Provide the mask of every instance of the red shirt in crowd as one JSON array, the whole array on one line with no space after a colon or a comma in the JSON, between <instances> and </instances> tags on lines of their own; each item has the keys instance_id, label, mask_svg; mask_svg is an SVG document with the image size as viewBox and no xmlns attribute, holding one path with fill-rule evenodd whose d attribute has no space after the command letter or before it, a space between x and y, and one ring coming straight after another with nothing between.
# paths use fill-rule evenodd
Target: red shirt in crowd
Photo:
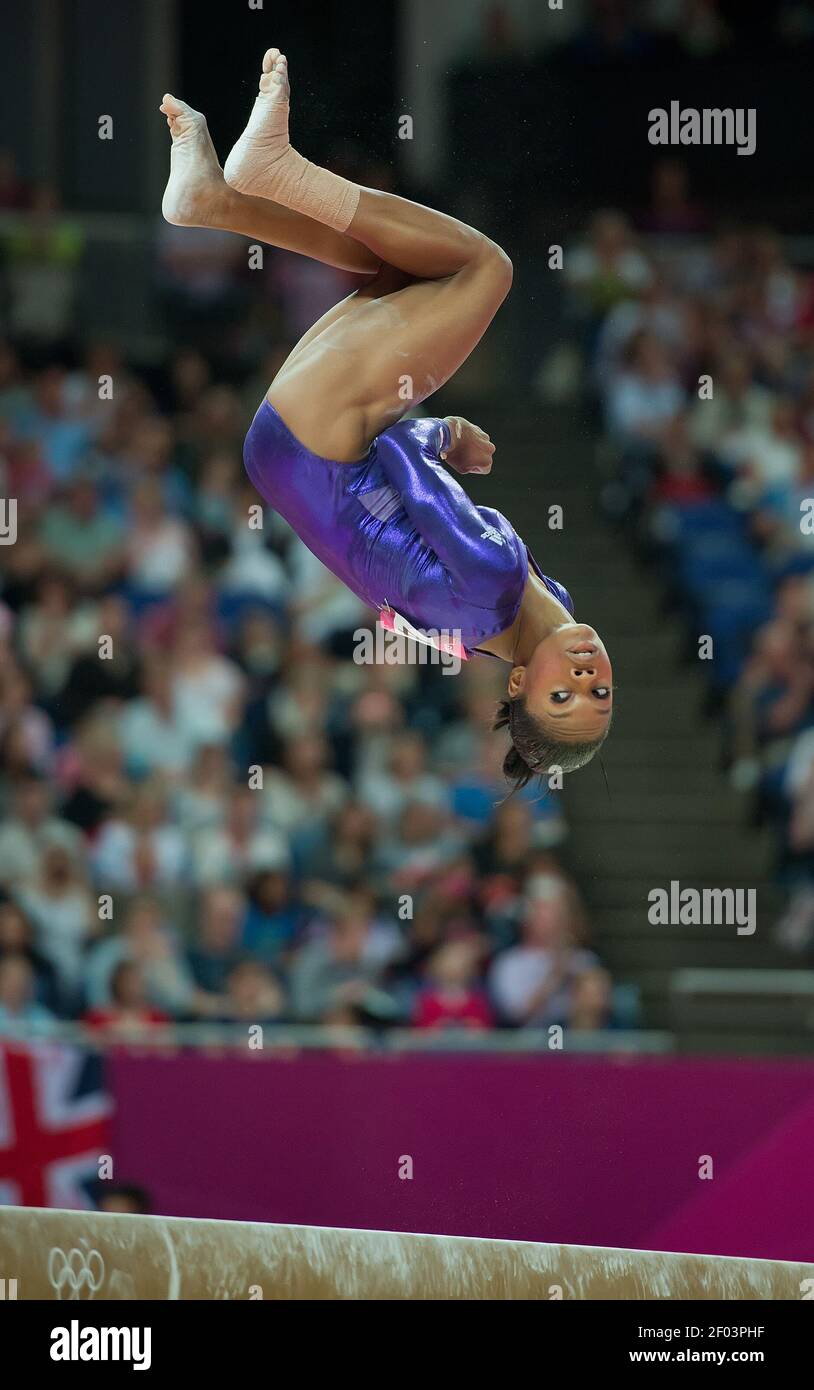
<instances>
[{"instance_id":1,"label":"red shirt in crowd","mask_svg":"<svg viewBox=\"0 0 814 1390\"><path fill-rule=\"evenodd\" d=\"M472 1027L489 1028L493 1026L494 1016L488 1000L483 992L475 989L467 989L452 993L431 987L421 992L416 1002L413 1019L414 1026L420 1028L455 1027Z\"/></svg>"}]
</instances>

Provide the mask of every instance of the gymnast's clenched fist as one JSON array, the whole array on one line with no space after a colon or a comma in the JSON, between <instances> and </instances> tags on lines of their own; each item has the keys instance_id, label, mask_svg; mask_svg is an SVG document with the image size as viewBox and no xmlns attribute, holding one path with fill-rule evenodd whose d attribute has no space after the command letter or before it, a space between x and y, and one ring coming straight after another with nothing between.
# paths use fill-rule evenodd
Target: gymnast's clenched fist
<instances>
[{"instance_id":1,"label":"gymnast's clenched fist","mask_svg":"<svg viewBox=\"0 0 814 1390\"><path fill-rule=\"evenodd\" d=\"M440 457L460 474L488 474L491 470L495 447L487 433L462 417L449 416L444 418L444 423L448 426L451 438L451 445L440 453Z\"/></svg>"}]
</instances>

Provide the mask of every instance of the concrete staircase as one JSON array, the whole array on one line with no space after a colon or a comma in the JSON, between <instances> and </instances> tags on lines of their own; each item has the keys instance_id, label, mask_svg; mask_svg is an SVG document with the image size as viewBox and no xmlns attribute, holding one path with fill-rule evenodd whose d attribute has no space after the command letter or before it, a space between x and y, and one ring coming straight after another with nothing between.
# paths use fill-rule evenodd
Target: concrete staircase
<instances>
[{"instance_id":1,"label":"concrete staircase","mask_svg":"<svg viewBox=\"0 0 814 1390\"><path fill-rule=\"evenodd\" d=\"M771 879L772 847L768 836L748 826L748 804L730 788L720 769L720 734L716 723L703 717L703 669L681 662L686 646L677 618L664 613L654 577L637 563L600 510L592 423L574 411L544 409L531 400L508 408L481 401L470 416L490 432L497 446L495 467L487 485L471 491L506 513L526 540L544 570L564 583L574 598L577 616L597 626L612 656L617 690L613 729L602 754L610 790L609 798L598 760L566 782L565 800L571 832L566 856L588 902L597 949L616 979L636 982L642 996L646 1027L673 1029L680 1049L753 1052L814 1050L811 1033L782 1007L753 1029L747 1008L737 1001L711 1011L715 1026L700 1029L670 998L670 978L678 968L788 968L793 962L771 942L771 929L783 902ZM648 920L648 892L667 887L675 879L684 887L756 888L758 927L753 936L739 936L735 926L653 926ZM556 503L564 508L564 530L548 530L548 507Z\"/></svg>"}]
</instances>

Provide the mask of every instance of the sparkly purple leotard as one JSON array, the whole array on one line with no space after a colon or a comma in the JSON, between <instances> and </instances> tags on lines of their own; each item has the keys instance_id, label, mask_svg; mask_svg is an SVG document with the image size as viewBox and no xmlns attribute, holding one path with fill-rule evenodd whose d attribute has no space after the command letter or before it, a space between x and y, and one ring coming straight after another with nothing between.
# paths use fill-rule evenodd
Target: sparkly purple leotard
<instances>
[{"instance_id":1,"label":"sparkly purple leotard","mask_svg":"<svg viewBox=\"0 0 814 1390\"><path fill-rule=\"evenodd\" d=\"M377 610L389 605L419 630L458 632L465 651L475 651L481 642L506 630L516 617L527 580L529 563L550 591L573 614L571 596L558 582L544 575L507 519L495 509L476 506L439 460L439 452L450 447L449 427L440 419L405 419L382 432L372 443L366 457L356 464L340 463L315 456L296 439L272 405L264 399L245 438L244 458L248 475L260 494L282 515L312 552L363 601Z\"/></svg>"}]
</instances>

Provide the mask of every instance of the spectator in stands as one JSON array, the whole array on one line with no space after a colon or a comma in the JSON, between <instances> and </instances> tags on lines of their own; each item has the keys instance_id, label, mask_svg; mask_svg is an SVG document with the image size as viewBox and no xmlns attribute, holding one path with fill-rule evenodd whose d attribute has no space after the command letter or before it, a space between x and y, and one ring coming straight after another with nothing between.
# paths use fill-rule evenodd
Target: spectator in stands
<instances>
[{"instance_id":1,"label":"spectator in stands","mask_svg":"<svg viewBox=\"0 0 814 1390\"><path fill-rule=\"evenodd\" d=\"M797 855L810 856L814 850L814 775L811 771L797 787L789 823L789 847Z\"/></svg>"},{"instance_id":2,"label":"spectator in stands","mask_svg":"<svg viewBox=\"0 0 814 1390\"><path fill-rule=\"evenodd\" d=\"M577 944L572 898L568 886L562 879L551 877L546 885L538 885L534 898L528 903L524 916L520 943L498 954L491 968L489 978L490 991L500 1015L510 1024L539 1027L554 1025L571 1026L574 1017L575 1001L582 998L577 991L583 976L595 975L594 993L602 994L605 1000L605 1017L609 1011L606 978L594 953Z\"/></svg>"},{"instance_id":3,"label":"spectator in stands","mask_svg":"<svg viewBox=\"0 0 814 1390\"><path fill-rule=\"evenodd\" d=\"M108 1007L112 997L112 981L115 970L122 961L133 962L140 966L144 976L146 997L150 1005L176 1018L211 1013L218 1001L197 987L180 947L176 931L166 925L164 913L158 901L148 896L138 896L131 902L126 912L122 932L115 932L97 945L90 954L86 973L87 997L91 1008Z\"/></svg>"},{"instance_id":4,"label":"spectator in stands","mask_svg":"<svg viewBox=\"0 0 814 1390\"><path fill-rule=\"evenodd\" d=\"M518 886L526 870L534 845L534 818L529 804L517 798L508 798L497 807L493 821L474 848L474 856L485 892L492 896L502 884L504 891L511 891Z\"/></svg>"},{"instance_id":5,"label":"spectator in stands","mask_svg":"<svg viewBox=\"0 0 814 1390\"><path fill-rule=\"evenodd\" d=\"M735 764L748 764L757 758L762 746L777 738L784 738L800 730L814 700L814 666L810 659L800 660L800 641L798 632L791 622L776 619L762 627L755 640L754 648L731 695L730 706L733 731L733 753Z\"/></svg>"},{"instance_id":6,"label":"spectator in stands","mask_svg":"<svg viewBox=\"0 0 814 1390\"><path fill-rule=\"evenodd\" d=\"M121 576L124 565L122 549L124 537L123 529L118 519L101 505L98 493L88 477L80 477L72 480L45 513L40 532L40 538L52 564L63 566L83 596L97 594Z\"/></svg>"},{"instance_id":7,"label":"spectator in stands","mask_svg":"<svg viewBox=\"0 0 814 1390\"><path fill-rule=\"evenodd\" d=\"M603 394L625 369L631 343L641 334L657 339L668 350L676 364L680 366L691 354L693 325L691 308L682 301L665 275L654 270L651 280L637 292L619 301L604 318L596 340L593 374L599 391Z\"/></svg>"},{"instance_id":8,"label":"spectator in stands","mask_svg":"<svg viewBox=\"0 0 814 1390\"><path fill-rule=\"evenodd\" d=\"M33 704L31 684L21 668L9 660L0 674L0 738L5 746L6 756L9 756L10 748L7 741L13 736L15 745L20 751L18 755L18 771L22 773L27 769L44 774L49 771L53 756L54 732L51 721L42 709Z\"/></svg>"},{"instance_id":9,"label":"spectator in stands","mask_svg":"<svg viewBox=\"0 0 814 1390\"><path fill-rule=\"evenodd\" d=\"M26 339L49 343L66 338L72 326L77 284L77 270L84 251L84 237L78 222L61 212L57 190L52 185L40 184L33 190L23 218L12 226L5 239L9 270L11 301L9 317L12 333Z\"/></svg>"},{"instance_id":10,"label":"spectator in stands","mask_svg":"<svg viewBox=\"0 0 814 1390\"><path fill-rule=\"evenodd\" d=\"M10 782L29 773L32 769L38 772L45 772L51 759L39 757L39 750L36 745L32 746L31 730L24 718L12 716L10 720L4 722L2 733L0 737L0 758L7 772Z\"/></svg>"},{"instance_id":11,"label":"spectator in stands","mask_svg":"<svg viewBox=\"0 0 814 1390\"><path fill-rule=\"evenodd\" d=\"M212 370L205 356L196 348L185 346L174 352L171 356L168 369L169 385L173 414L176 419L177 432L182 438L190 422L188 417L195 414L212 380Z\"/></svg>"},{"instance_id":12,"label":"spectator in stands","mask_svg":"<svg viewBox=\"0 0 814 1390\"><path fill-rule=\"evenodd\" d=\"M136 779L160 773L175 784L181 780L192 762L193 746L178 715L174 699L172 674L166 661L156 653L146 659L141 678L141 694L125 704L119 715L118 730L121 747L128 775Z\"/></svg>"},{"instance_id":13,"label":"spectator in stands","mask_svg":"<svg viewBox=\"0 0 814 1390\"><path fill-rule=\"evenodd\" d=\"M62 726L72 726L103 702L134 699L139 690L141 679L141 660L136 642L132 614L124 599L116 594L108 594L99 601L95 616L96 636L92 648L80 653L71 667L61 693L59 711Z\"/></svg>"},{"instance_id":14,"label":"spectator in stands","mask_svg":"<svg viewBox=\"0 0 814 1390\"><path fill-rule=\"evenodd\" d=\"M285 1020L286 1002L284 990L268 966L257 960L245 959L234 965L227 977L224 1016L227 1021L242 1022L250 1025L281 1022Z\"/></svg>"},{"instance_id":15,"label":"spectator in stands","mask_svg":"<svg viewBox=\"0 0 814 1390\"><path fill-rule=\"evenodd\" d=\"M104 1182L100 1182L96 1190L97 1209L102 1212L132 1214L148 1214L152 1208L146 1189L138 1185Z\"/></svg>"},{"instance_id":16,"label":"spectator in stands","mask_svg":"<svg viewBox=\"0 0 814 1390\"><path fill-rule=\"evenodd\" d=\"M95 879L107 889L131 892L170 888L181 883L187 868L187 848L180 830L173 824L162 784L157 780L139 785L122 814L113 816L101 827L91 853L91 862Z\"/></svg>"},{"instance_id":17,"label":"spectator in stands","mask_svg":"<svg viewBox=\"0 0 814 1390\"><path fill-rule=\"evenodd\" d=\"M612 210L605 210L596 214L591 223L587 240L568 252L565 261L567 279L594 325L617 302L640 291L651 282L652 272L647 259L634 243L628 221L623 214Z\"/></svg>"},{"instance_id":18,"label":"spectator in stands","mask_svg":"<svg viewBox=\"0 0 814 1390\"><path fill-rule=\"evenodd\" d=\"M752 535L763 550L764 563L779 575L803 561L807 566L814 557L814 536L806 522L814 489L814 445L798 438L794 441L800 466L794 478L776 480L765 485L753 485L752 491L758 494L752 513L751 522ZM733 492L740 504L749 494L746 489L740 487ZM776 608L780 612L780 594Z\"/></svg>"},{"instance_id":19,"label":"spectator in stands","mask_svg":"<svg viewBox=\"0 0 814 1390\"><path fill-rule=\"evenodd\" d=\"M238 725L243 708L244 690L243 678L236 665L217 651L211 627L200 617L178 634L173 673L173 694L177 716L187 738L195 744L228 742Z\"/></svg>"},{"instance_id":20,"label":"spectator in stands","mask_svg":"<svg viewBox=\"0 0 814 1390\"><path fill-rule=\"evenodd\" d=\"M281 869L261 869L247 883L248 906L242 923L242 942L244 949L265 962L279 965L289 957L303 920L303 914L294 896L289 875Z\"/></svg>"},{"instance_id":21,"label":"spectator in stands","mask_svg":"<svg viewBox=\"0 0 814 1390\"><path fill-rule=\"evenodd\" d=\"M177 820L184 833L192 843L193 853L195 852L194 837L197 832L214 828L219 830L227 816L228 803L233 786L233 768L227 750L221 744L203 744L197 747L188 772L174 797Z\"/></svg>"},{"instance_id":22,"label":"spectator in stands","mask_svg":"<svg viewBox=\"0 0 814 1390\"><path fill-rule=\"evenodd\" d=\"M623 447L631 445L657 447L684 405L684 392L676 370L663 344L652 335L642 332L633 337L625 354L623 368L617 377L610 382L607 393L607 421L609 430Z\"/></svg>"},{"instance_id":23,"label":"spectator in stands","mask_svg":"<svg viewBox=\"0 0 814 1390\"><path fill-rule=\"evenodd\" d=\"M348 656L352 651L352 633L363 624L368 612L366 606L319 561L298 537L293 537L287 554L292 583L291 612L298 635L310 644L341 645L344 640L348 648Z\"/></svg>"},{"instance_id":24,"label":"spectator in stands","mask_svg":"<svg viewBox=\"0 0 814 1390\"><path fill-rule=\"evenodd\" d=\"M34 772L19 777L13 789L11 814L0 828L0 882L7 886L30 884L42 876L45 856L49 848L55 845L64 847L74 862L81 863L83 859L83 846L81 837L75 827L53 814L53 796L45 780Z\"/></svg>"},{"instance_id":25,"label":"spectator in stands","mask_svg":"<svg viewBox=\"0 0 814 1390\"><path fill-rule=\"evenodd\" d=\"M462 836L441 809L435 806L414 802L406 805L391 833L381 837L377 857L378 865L393 887L400 891L416 889L447 867L460 851Z\"/></svg>"},{"instance_id":26,"label":"spectator in stands","mask_svg":"<svg viewBox=\"0 0 814 1390\"><path fill-rule=\"evenodd\" d=\"M156 599L171 593L191 572L194 558L192 536L186 523L168 510L162 498L160 485L155 478L142 478L131 492L131 510L127 528L127 579L136 602Z\"/></svg>"},{"instance_id":27,"label":"spectator in stands","mask_svg":"<svg viewBox=\"0 0 814 1390\"><path fill-rule=\"evenodd\" d=\"M276 739L284 741L299 736L304 726L325 726L329 717L330 690L332 675L330 663L325 654L307 644L294 641L287 650L288 662L281 683L270 693L266 711L271 730Z\"/></svg>"},{"instance_id":28,"label":"spectator in stands","mask_svg":"<svg viewBox=\"0 0 814 1390\"><path fill-rule=\"evenodd\" d=\"M395 1003L383 986L385 968L398 955L400 943L397 931L375 922L369 893L358 890L348 896L336 920L323 935L304 945L296 957L291 978L293 1010L298 1019L311 1022L352 1023L388 1021L395 1016Z\"/></svg>"},{"instance_id":29,"label":"spectator in stands","mask_svg":"<svg viewBox=\"0 0 814 1390\"><path fill-rule=\"evenodd\" d=\"M226 981L233 969L243 957L241 949L241 934L246 914L246 908L242 893L237 889L220 884L203 892L200 899L200 907L193 942L187 953L188 963L197 987L209 994L222 996L226 990Z\"/></svg>"},{"instance_id":30,"label":"spectator in stands","mask_svg":"<svg viewBox=\"0 0 814 1390\"><path fill-rule=\"evenodd\" d=\"M439 731L434 750L434 764L438 772L446 778L453 775L462 767L471 767L476 760L480 751L479 732L493 723L495 709L503 695L499 669L495 669L495 663L466 663L454 681L446 681L447 687L454 686L448 722Z\"/></svg>"},{"instance_id":31,"label":"spectator in stands","mask_svg":"<svg viewBox=\"0 0 814 1390\"><path fill-rule=\"evenodd\" d=\"M336 813L348 794L348 788L339 776L328 769L330 749L327 740L320 734L298 734L287 742L283 751L283 770L269 769L264 780L264 814L275 827L289 834L305 827L313 828Z\"/></svg>"},{"instance_id":32,"label":"spectator in stands","mask_svg":"<svg viewBox=\"0 0 814 1390\"><path fill-rule=\"evenodd\" d=\"M190 423L192 443L195 447L194 460L197 466L214 449L242 452L245 423L239 393L231 387L221 383L209 386L202 395Z\"/></svg>"},{"instance_id":33,"label":"spectator in stands","mask_svg":"<svg viewBox=\"0 0 814 1390\"><path fill-rule=\"evenodd\" d=\"M88 1009L83 1016L82 1022L94 1031L112 1036L132 1038L158 1025L165 1025L171 1022L170 1015L149 1004L144 970L141 965L132 960L121 960L114 968L111 974L109 988L110 997L108 1004Z\"/></svg>"},{"instance_id":34,"label":"spectator in stands","mask_svg":"<svg viewBox=\"0 0 814 1390\"><path fill-rule=\"evenodd\" d=\"M381 833L375 815L371 808L356 800L346 800L337 810L329 822L323 822L319 839L314 844L304 866L303 894L318 905L320 889L324 887L348 888L359 882L363 874L371 869L377 836Z\"/></svg>"},{"instance_id":35,"label":"spectator in stands","mask_svg":"<svg viewBox=\"0 0 814 1390\"><path fill-rule=\"evenodd\" d=\"M416 1000L412 1020L415 1027L426 1029L453 1027L480 1029L493 1027L494 1015L485 990L479 986L479 960L481 948L477 941L467 938L447 941L433 953L426 965L427 984L420 990Z\"/></svg>"},{"instance_id":36,"label":"spectator in stands","mask_svg":"<svg viewBox=\"0 0 814 1390\"><path fill-rule=\"evenodd\" d=\"M567 1026L574 1031L588 1032L602 1030L613 1026L612 998L611 978L608 972L600 967L579 972L573 982L570 999Z\"/></svg>"},{"instance_id":37,"label":"spectator in stands","mask_svg":"<svg viewBox=\"0 0 814 1390\"><path fill-rule=\"evenodd\" d=\"M704 466L702 455L690 437L686 415L677 415L666 429L661 441L658 473L650 489L650 499L654 506L660 503L686 505L711 499L714 495L714 490Z\"/></svg>"},{"instance_id":38,"label":"spectator in stands","mask_svg":"<svg viewBox=\"0 0 814 1390\"><path fill-rule=\"evenodd\" d=\"M94 643L97 635L94 608L89 602L78 602L70 578L56 569L44 571L38 584L35 600L24 606L20 616L19 635L21 654L26 666L32 673L41 699L49 701L58 696L66 681L74 659Z\"/></svg>"},{"instance_id":39,"label":"spectator in stands","mask_svg":"<svg viewBox=\"0 0 814 1390\"><path fill-rule=\"evenodd\" d=\"M39 944L57 972L63 994L74 999L81 998L85 953L100 927L96 905L78 863L74 861L64 846L56 844L46 848L39 875L20 889L20 904L35 927Z\"/></svg>"},{"instance_id":40,"label":"spectator in stands","mask_svg":"<svg viewBox=\"0 0 814 1390\"><path fill-rule=\"evenodd\" d=\"M703 206L690 197L688 168L684 162L674 159L663 159L656 162L651 173L650 204L639 218L639 225L643 231L663 236L669 235L684 236L695 234L706 230L708 220Z\"/></svg>"},{"instance_id":41,"label":"spectator in stands","mask_svg":"<svg viewBox=\"0 0 814 1390\"><path fill-rule=\"evenodd\" d=\"M28 1039L39 1030L54 1022L54 1015L35 999L35 976L28 959L22 954L8 953L0 957L0 1036Z\"/></svg>"},{"instance_id":42,"label":"spectator in stands","mask_svg":"<svg viewBox=\"0 0 814 1390\"><path fill-rule=\"evenodd\" d=\"M28 962L34 983L35 999L51 1013L61 1012L63 1007L62 993L56 967L49 957L35 945L35 937L33 924L18 902L0 898L0 960L10 956L21 956Z\"/></svg>"},{"instance_id":43,"label":"spectator in stands","mask_svg":"<svg viewBox=\"0 0 814 1390\"><path fill-rule=\"evenodd\" d=\"M78 417L90 421L94 438L106 426L109 416L110 392L114 391L120 393L134 389L136 381L124 359L121 348L109 339L93 338L81 350L81 360L69 371L65 381L64 392L69 409Z\"/></svg>"},{"instance_id":44,"label":"spectator in stands","mask_svg":"<svg viewBox=\"0 0 814 1390\"><path fill-rule=\"evenodd\" d=\"M100 702L76 729L74 737L62 750L59 773L63 791L62 811L64 816L89 836L94 836L105 821L123 817L133 796L133 789L125 775L121 748L118 738L114 712L108 713Z\"/></svg>"},{"instance_id":45,"label":"spectator in stands","mask_svg":"<svg viewBox=\"0 0 814 1390\"><path fill-rule=\"evenodd\" d=\"M358 790L359 799L372 809L381 827L391 825L409 804L420 803L443 809L448 806L448 792L441 779L427 770L425 740L417 731L409 730L398 735L394 741L386 770L372 771L361 778Z\"/></svg>"},{"instance_id":46,"label":"spectator in stands","mask_svg":"<svg viewBox=\"0 0 814 1390\"><path fill-rule=\"evenodd\" d=\"M741 487L738 495L753 502L761 498L768 487L791 487L800 477L802 462L802 451L796 424L796 409L793 399L785 397L775 400L767 426L746 425L730 433L719 444L718 451L723 462L734 468L750 490Z\"/></svg>"},{"instance_id":47,"label":"spectator in stands","mask_svg":"<svg viewBox=\"0 0 814 1390\"><path fill-rule=\"evenodd\" d=\"M192 876L196 885L204 887L220 883L243 882L248 875L279 870L288 866L289 847L284 835L264 818L263 790L245 785L236 787L230 792L226 806L226 813L222 824L205 825L191 836Z\"/></svg>"},{"instance_id":48,"label":"spectator in stands","mask_svg":"<svg viewBox=\"0 0 814 1390\"><path fill-rule=\"evenodd\" d=\"M278 675L282 659L284 640L280 620L262 606L251 608L241 617L232 654L233 658L249 682L251 691L256 693L261 685L265 690L269 681Z\"/></svg>"},{"instance_id":49,"label":"spectator in stands","mask_svg":"<svg viewBox=\"0 0 814 1390\"><path fill-rule=\"evenodd\" d=\"M701 449L711 452L725 448L727 439L744 431L765 433L769 429L774 399L772 393L754 380L752 363L747 353L730 348L723 356L713 375L714 391L711 399L695 400L690 413L690 427L692 439Z\"/></svg>"},{"instance_id":50,"label":"spectator in stands","mask_svg":"<svg viewBox=\"0 0 814 1390\"><path fill-rule=\"evenodd\" d=\"M30 415L23 427L24 434L37 437L51 478L59 485L72 481L88 453L93 436L90 422L79 417L71 410L67 396L67 374L61 366L49 365L40 372L35 379Z\"/></svg>"}]
</instances>

